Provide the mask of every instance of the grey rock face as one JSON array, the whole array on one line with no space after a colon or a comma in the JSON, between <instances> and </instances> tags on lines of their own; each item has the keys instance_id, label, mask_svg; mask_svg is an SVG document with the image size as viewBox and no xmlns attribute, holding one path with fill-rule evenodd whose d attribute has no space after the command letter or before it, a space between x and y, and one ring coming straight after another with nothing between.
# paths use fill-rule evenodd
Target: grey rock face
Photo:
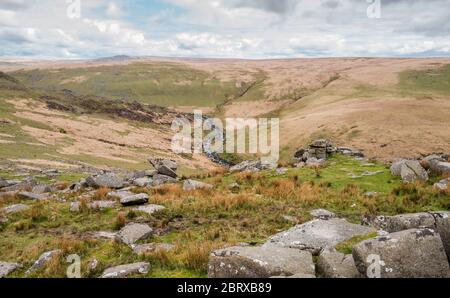
<instances>
[{"instance_id":1,"label":"grey rock face","mask_svg":"<svg viewBox=\"0 0 450 298\"><path fill-rule=\"evenodd\" d=\"M363 277L357 269L353 259L352 255L345 255L334 250L330 249L325 249L320 255L318 259L317 266L317 270L323 277L328 278L359 278Z\"/></svg>"},{"instance_id":2,"label":"grey rock face","mask_svg":"<svg viewBox=\"0 0 450 298\"><path fill-rule=\"evenodd\" d=\"M31 192L37 194L41 194L54 192L55 190L54 188L49 185L42 184L34 186Z\"/></svg>"},{"instance_id":3,"label":"grey rock face","mask_svg":"<svg viewBox=\"0 0 450 298\"><path fill-rule=\"evenodd\" d=\"M26 271L26 275L28 275L44 268L53 258L54 257L62 253L62 251L58 249L58 250L49 251L42 254L34 264Z\"/></svg>"},{"instance_id":4,"label":"grey rock face","mask_svg":"<svg viewBox=\"0 0 450 298\"><path fill-rule=\"evenodd\" d=\"M112 200L117 199L121 200L127 197L135 195L136 194L127 190L121 190L119 191L110 192L107 194L107 198Z\"/></svg>"},{"instance_id":5,"label":"grey rock face","mask_svg":"<svg viewBox=\"0 0 450 298\"><path fill-rule=\"evenodd\" d=\"M426 171L420 164L418 161L414 161L408 160L401 166L400 174L402 178L403 183L410 183L418 181L424 181L422 182L428 181L429 177L428 178L428 174Z\"/></svg>"},{"instance_id":6,"label":"grey rock face","mask_svg":"<svg viewBox=\"0 0 450 298\"><path fill-rule=\"evenodd\" d=\"M21 265L17 263L1 262L0 263L0 278L4 278L18 269L19 269L22 267Z\"/></svg>"},{"instance_id":7,"label":"grey rock face","mask_svg":"<svg viewBox=\"0 0 450 298\"><path fill-rule=\"evenodd\" d=\"M201 189L212 189L213 187L213 185L190 179L183 182L183 190L185 191L189 191Z\"/></svg>"},{"instance_id":8,"label":"grey rock face","mask_svg":"<svg viewBox=\"0 0 450 298\"><path fill-rule=\"evenodd\" d=\"M430 169L431 164L430 166L431 161L435 160L436 161L441 162L445 162L445 161L441 156L434 154L426 157L421 160L420 163L426 170Z\"/></svg>"},{"instance_id":9,"label":"grey rock face","mask_svg":"<svg viewBox=\"0 0 450 298\"><path fill-rule=\"evenodd\" d=\"M118 189L123 187L124 185L124 180L113 173L105 173L107 174L103 174L95 176L88 177L86 180L86 184L90 187L98 188L103 187L111 188L114 189Z\"/></svg>"},{"instance_id":10,"label":"grey rock face","mask_svg":"<svg viewBox=\"0 0 450 298\"><path fill-rule=\"evenodd\" d=\"M435 219L432 214L423 212L425 213L405 214L393 216L378 216L368 221L371 225L378 229L382 229L390 233L416 228L429 227L433 228L435 225Z\"/></svg>"},{"instance_id":11,"label":"grey rock face","mask_svg":"<svg viewBox=\"0 0 450 298\"><path fill-rule=\"evenodd\" d=\"M315 271L313 260L310 252L281 247L270 246L268 247L233 247L215 251L211 254L208 267L208 276L211 278L267 278L275 276L289 276L297 274L305 274L314 275Z\"/></svg>"},{"instance_id":12,"label":"grey rock face","mask_svg":"<svg viewBox=\"0 0 450 298\"><path fill-rule=\"evenodd\" d=\"M370 277L393 278L446 278L450 277L450 270L449 265L441 239L438 233L431 229L411 229L364 241L353 247L353 257L359 272L364 275Z\"/></svg>"},{"instance_id":13,"label":"grey rock face","mask_svg":"<svg viewBox=\"0 0 450 298\"><path fill-rule=\"evenodd\" d=\"M403 159L398 159L394 161L391 166L390 169L392 176L396 176L397 177L401 176L401 169L403 165L404 165L407 160Z\"/></svg>"},{"instance_id":14,"label":"grey rock face","mask_svg":"<svg viewBox=\"0 0 450 298\"><path fill-rule=\"evenodd\" d=\"M431 277L435 278L444 277L450 277L450 270L442 241L438 233L431 229L414 229L394 233L368 240L362 242L353 247L353 257L359 272L365 276L370 277L393 278L420 278Z\"/></svg>"},{"instance_id":15,"label":"grey rock face","mask_svg":"<svg viewBox=\"0 0 450 298\"><path fill-rule=\"evenodd\" d=\"M120 202L123 206L128 206L139 205L144 204L148 202L149 198L148 194L144 193L140 193L142 194L136 194L129 196L127 196L121 199Z\"/></svg>"},{"instance_id":16,"label":"grey rock face","mask_svg":"<svg viewBox=\"0 0 450 298\"><path fill-rule=\"evenodd\" d=\"M143 255L157 252L161 251L165 251L165 252L173 250L175 247L174 245L166 243L150 243L148 244L136 245L133 249L134 252L139 255Z\"/></svg>"},{"instance_id":17,"label":"grey rock face","mask_svg":"<svg viewBox=\"0 0 450 298\"><path fill-rule=\"evenodd\" d=\"M154 167L159 174L167 176L174 178L178 178L176 173L177 169L177 164L175 161L166 159L160 159L156 158L158 159L149 159L150 164Z\"/></svg>"},{"instance_id":18,"label":"grey rock face","mask_svg":"<svg viewBox=\"0 0 450 298\"><path fill-rule=\"evenodd\" d=\"M143 212L148 214L151 215L155 213L156 212L161 211L167 208L163 207L165 206L158 205L154 205L153 204L149 205L141 206L135 209L137 211Z\"/></svg>"},{"instance_id":19,"label":"grey rock face","mask_svg":"<svg viewBox=\"0 0 450 298\"><path fill-rule=\"evenodd\" d=\"M153 230L148 225L144 224L129 224L122 228L116 235L116 240L123 243L128 245L132 245L136 242L143 239L147 238L152 235Z\"/></svg>"},{"instance_id":20,"label":"grey rock face","mask_svg":"<svg viewBox=\"0 0 450 298\"><path fill-rule=\"evenodd\" d=\"M317 209L310 211L310 215L311 215L315 218L319 219L326 220L333 218L336 218L336 216L333 212L323 209Z\"/></svg>"},{"instance_id":21,"label":"grey rock face","mask_svg":"<svg viewBox=\"0 0 450 298\"><path fill-rule=\"evenodd\" d=\"M101 278L124 278L131 275L142 274L146 274L149 272L150 268L150 264L146 262L142 262L138 263L122 265L106 269L101 276Z\"/></svg>"},{"instance_id":22,"label":"grey rock face","mask_svg":"<svg viewBox=\"0 0 450 298\"><path fill-rule=\"evenodd\" d=\"M177 183L178 181L177 179L169 176L158 174L157 174L153 177L153 181L152 186L156 187L159 186L166 184L170 184Z\"/></svg>"},{"instance_id":23,"label":"grey rock face","mask_svg":"<svg viewBox=\"0 0 450 298\"><path fill-rule=\"evenodd\" d=\"M11 205L4 208L2 210L6 215L19 213L22 212L26 211L31 209L31 207L27 205L21 204L14 204L16 205Z\"/></svg>"},{"instance_id":24,"label":"grey rock face","mask_svg":"<svg viewBox=\"0 0 450 298\"><path fill-rule=\"evenodd\" d=\"M273 245L311 251L314 255L318 255L325 248L333 248L338 244L357 236L365 235L377 231L372 228L354 224L348 222L344 219L331 219L329 220L314 220L301 225L296 226L291 229L272 236L263 246Z\"/></svg>"},{"instance_id":25,"label":"grey rock face","mask_svg":"<svg viewBox=\"0 0 450 298\"><path fill-rule=\"evenodd\" d=\"M34 180L30 179L23 181L7 181L12 185L1 188L1 191L4 192L9 192L24 191L33 188L36 184L36 182Z\"/></svg>"},{"instance_id":26,"label":"grey rock face","mask_svg":"<svg viewBox=\"0 0 450 298\"><path fill-rule=\"evenodd\" d=\"M24 200L44 200L47 198L44 195L32 193L33 192L21 192L17 194L17 196L18 198Z\"/></svg>"}]
</instances>

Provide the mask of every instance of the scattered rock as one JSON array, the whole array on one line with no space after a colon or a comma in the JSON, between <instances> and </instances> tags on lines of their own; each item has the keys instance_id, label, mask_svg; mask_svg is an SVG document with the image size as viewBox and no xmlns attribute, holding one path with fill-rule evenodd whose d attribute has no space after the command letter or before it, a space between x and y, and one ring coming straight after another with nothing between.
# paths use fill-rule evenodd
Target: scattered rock
<instances>
[{"instance_id":1,"label":"scattered rock","mask_svg":"<svg viewBox=\"0 0 450 298\"><path fill-rule=\"evenodd\" d=\"M363 277L359 272L356 267L352 255L345 255L340 253L333 249L325 249L320 255L317 262L317 270L319 274L326 278L359 278Z\"/></svg>"},{"instance_id":2,"label":"scattered rock","mask_svg":"<svg viewBox=\"0 0 450 298\"><path fill-rule=\"evenodd\" d=\"M152 186L156 187L159 186L166 184L173 184L178 182L179 181L175 178L169 176L158 174L157 174L153 177L153 181Z\"/></svg>"},{"instance_id":3,"label":"scattered rock","mask_svg":"<svg viewBox=\"0 0 450 298\"><path fill-rule=\"evenodd\" d=\"M310 167L324 167L326 164L326 160L324 159L318 159L314 157L311 157L310 159L309 157L305 164Z\"/></svg>"},{"instance_id":4,"label":"scattered rock","mask_svg":"<svg viewBox=\"0 0 450 298\"><path fill-rule=\"evenodd\" d=\"M396 159L392 164L390 168L390 169L392 176L399 177L401 176L401 169L403 165L404 165L407 160L403 159Z\"/></svg>"},{"instance_id":5,"label":"scattered rock","mask_svg":"<svg viewBox=\"0 0 450 298\"><path fill-rule=\"evenodd\" d=\"M278 168L277 170L276 168L276 173L279 175L283 175L287 173L288 171L288 169L286 168Z\"/></svg>"},{"instance_id":6,"label":"scattered rock","mask_svg":"<svg viewBox=\"0 0 450 298\"><path fill-rule=\"evenodd\" d=\"M32 189L36 184L36 183L33 179L30 179L17 183L19 181L12 181L15 183L11 185L10 186L4 187L0 190L3 192L9 192L26 191Z\"/></svg>"},{"instance_id":7,"label":"scattered rock","mask_svg":"<svg viewBox=\"0 0 450 298\"><path fill-rule=\"evenodd\" d=\"M421 166L427 170L429 170L431 166L431 161L443 162L447 161L445 159L438 155L434 154L432 155L430 155L424 158L420 161Z\"/></svg>"},{"instance_id":8,"label":"scattered rock","mask_svg":"<svg viewBox=\"0 0 450 298\"><path fill-rule=\"evenodd\" d=\"M149 195L145 193L140 193L142 194L134 194L129 196L123 197L125 198L120 199L120 203L124 206L129 206L145 204L147 203L149 199Z\"/></svg>"},{"instance_id":9,"label":"scattered rock","mask_svg":"<svg viewBox=\"0 0 450 298\"><path fill-rule=\"evenodd\" d=\"M234 192L238 192L240 189L240 185L237 183L233 183L229 185L228 188L230 191Z\"/></svg>"},{"instance_id":10,"label":"scattered rock","mask_svg":"<svg viewBox=\"0 0 450 298\"><path fill-rule=\"evenodd\" d=\"M139 187L146 187L151 185L153 181L153 179L148 177L144 177L142 178L138 178L134 180L133 180L132 184Z\"/></svg>"},{"instance_id":11,"label":"scattered rock","mask_svg":"<svg viewBox=\"0 0 450 298\"><path fill-rule=\"evenodd\" d=\"M3 188L13 186L21 183L21 181L17 180L6 180L0 179L0 189Z\"/></svg>"},{"instance_id":12,"label":"scattered rock","mask_svg":"<svg viewBox=\"0 0 450 298\"><path fill-rule=\"evenodd\" d=\"M234 247L213 251L210 257L208 268L208 277L213 278L267 278L275 276L289 276L297 274L305 274L314 275L315 271L313 260L310 252L283 247L269 246L267 247Z\"/></svg>"},{"instance_id":13,"label":"scattered rock","mask_svg":"<svg viewBox=\"0 0 450 298\"><path fill-rule=\"evenodd\" d=\"M434 189L441 190L446 190L450 188L450 178L446 178L448 179L444 179L440 181L439 182L434 184Z\"/></svg>"},{"instance_id":14,"label":"scattered rock","mask_svg":"<svg viewBox=\"0 0 450 298\"><path fill-rule=\"evenodd\" d=\"M388 278L446 278L450 277L450 270L449 265L441 239L437 233L431 229L411 229L364 241L353 247L353 255L358 271L365 276L370 277L375 273L375 277ZM372 268L376 260L380 266L379 276L376 276L378 272L367 271Z\"/></svg>"},{"instance_id":15,"label":"scattered rock","mask_svg":"<svg viewBox=\"0 0 450 298\"><path fill-rule=\"evenodd\" d=\"M410 183L418 181L420 181L424 182L429 180L428 174L424 168L422 167L418 161L415 161L407 160L401 167L400 173L403 183Z\"/></svg>"},{"instance_id":16,"label":"scattered rock","mask_svg":"<svg viewBox=\"0 0 450 298\"><path fill-rule=\"evenodd\" d=\"M364 193L364 196L368 198L374 198L378 197L379 193L377 192L368 192Z\"/></svg>"},{"instance_id":17,"label":"scattered rock","mask_svg":"<svg viewBox=\"0 0 450 298\"><path fill-rule=\"evenodd\" d=\"M141 263L136 263L132 264L122 265L106 269L101 276L101 278L124 278L131 275L142 274L146 274L149 272L150 268L150 264L146 262L139 262Z\"/></svg>"},{"instance_id":18,"label":"scattered rock","mask_svg":"<svg viewBox=\"0 0 450 298\"><path fill-rule=\"evenodd\" d=\"M107 194L107 198L113 200L117 199L121 200L130 196L132 196L136 194L127 190L121 190L119 191L110 192Z\"/></svg>"},{"instance_id":19,"label":"scattered rock","mask_svg":"<svg viewBox=\"0 0 450 298\"><path fill-rule=\"evenodd\" d=\"M149 159L150 164L155 168L158 173L162 175L167 176L174 178L178 178L176 173L177 169L177 165L176 161L166 159L162 159L156 158L158 159Z\"/></svg>"},{"instance_id":20,"label":"scattered rock","mask_svg":"<svg viewBox=\"0 0 450 298\"><path fill-rule=\"evenodd\" d=\"M116 235L116 240L123 243L130 245L132 245L136 242L143 239L147 238L152 235L153 230L148 225L144 224L139 224L133 223L135 224L129 224L127 225L119 231Z\"/></svg>"},{"instance_id":21,"label":"scattered rock","mask_svg":"<svg viewBox=\"0 0 450 298\"><path fill-rule=\"evenodd\" d=\"M185 181L184 180L183 189L185 191L189 191L201 189L211 189L214 187L213 185L198 181L190 179Z\"/></svg>"},{"instance_id":22,"label":"scattered rock","mask_svg":"<svg viewBox=\"0 0 450 298\"><path fill-rule=\"evenodd\" d=\"M17 194L17 196L18 198L24 200L45 200L46 198L46 197L40 194L36 194L31 192L21 192Z\"/></svg>"},{"instance_id":23,"label":"scattered rock","mask_svg":"<svg viewBox=\"0 0 450 298\"><path fill-rule=\"evenodd\" d=\"M88 232L86 235L86 237L98 240L115 240L116 238L116 234L118 233L106 231L97 231L95 232Z\"/></svg>"},{"instance_id":24,"label":"scattered rock","mask_svg":"<svg viewBox=\"0 0 450 298\"><path fill-rule=\"evenodd\" d=\"M271 237L263 246L275 245L277 246L294 248L311 251L314 255L318 255L325 248L332 248L339 243L350 239L356 236L366 235L375 231L374 229L365 226L353 224L348 222L344 219L338 219L325 220L314 220L294 227L289 230L282 232Z\"/></svg>"},{"instance_id":25,"label":"scattered rock","mask_svg":"<svg viewBox=\"0 0 450 298\"><path fill-rule=\"evenodd\" d=\"M90 187L98 188L103 187L114 189L118 189L123 187L124 185L124 180L113 173L105 173L107 174L103 174L89 177L86 180L86 184Z\"/></svg>"},{"instance_id":26,"label":"scattered rock","mask_svg":"<svg viewBox=\"0 0 450 298\"><path fill-rule=\"evenodd\" d=\"M99 261L95 258L91 260L88 263L88 270L91 272L96 270L99 264Z\"/></svg>"},{"instance_id":27,"label":"scattered rock","mask_svg":"<svg viewBox=\"0 0 450 298\"><path fill-rule=\"evenodd\" d=\"M317 209L310 211L310 215L317 219L328 220L334 218L336 218L336 214L330 211L323 209Z\"/></svg>"},{"instance_id":28,"label":"scattered rock","mask_svg":"<svg viewBox=\"0 0 450 298\"><path fill-rule=\"evenodd\" d=\"M53 258L62 253L62 251L58 249L58 250L49 251L42 254L34 264L27 270L25 274L28 275L44 268Z\"/></svg>"},{"instance_id":29,"label":"scattered rock","mask_svg":"<svg viewBox=\"0 0 450 298\"><path fill-rule=\"evenodd\" d=\"M450 174L450 162L442 162L437 160L433 160L431 161L430 162L430 171L435 174L444 176Z\"/></svg>"},{"instance_id":30,"label":"scattered rock","mask_svg":"<svg viewBox=\"0 0 450 298\"><path fill-rule=\"evenodd\" d=\"M173 250L176 246L171 244L165 243L150 243L148 244L137 245L133 247L133 251L137 254L139 255L143 255L162 251L167 252Z\"/></svg>"},{"instance_id":31,"label":"scattered rock","mask_svg":"<svg viewBox=\"0 0 450 298\"><path fill-rule=\"evenodd\" d=\"M143 212L148 214L151 215L156 212L161 211L167 208L163 207L165 206L155 205L144 205L146 206L141 206L135 209L137 211Z\"/></svg>"},{"instance_id":32,"label":"scattered rock","mask_svg":"<svg viewBox=\"0 0 450 298\"><path fill-rule=\"evenodd\" d=\"M88 209L95 210L111 209L116 207L117 205L116 201L95 201L87 204ZM80 210L81 203L79 202L75 202L71 203L70 211L73 212L79 212Z\"/></svg>"},{"instance_id":33,"label":"scattered rock","mask_svg":"<svg viewBox=\"0 0 450 298\"><path fill-rule=\"evenodd\" d=\"M22 204L18 204L14 205L11 205L4 208L1 210L7 215L14 214L30 210L31 208L30 206Z\"/></svg>"},{"instance_id":34,"label":"scattered rock","mask_svg":"<svg viewBox=\"0 0 450 298\"><path fill-rule=\"evenodd\" d=\"M273 163L264 163L260 160L254 160L252 161L244 161L230 168L229 170L231 173L240 172L258 172L264 170L270 170L275 169L277 168L277 164Z\"/></svg>"},{"instance_id":35,"label":"scattered rock","mask_svg":"<svg viewBox=\"0 0 450 298\"><path fill-rule=\"evenodd\" d=\"M22 267L21 265L17 263L1 262L0 263L0 278L4 278L18 269L19 269Z\"/></svg>"},{"instance_id":36,"label":"scattered rock","mask_svg":"<svg viewBox=\"0 0 450 298\"><path fill-rule=\"evenodd\" d=\"M56 189L49 185L41 184L33 187L31 192L37 194L42 194L54 192Z\"/></svg>"}]
</instances>

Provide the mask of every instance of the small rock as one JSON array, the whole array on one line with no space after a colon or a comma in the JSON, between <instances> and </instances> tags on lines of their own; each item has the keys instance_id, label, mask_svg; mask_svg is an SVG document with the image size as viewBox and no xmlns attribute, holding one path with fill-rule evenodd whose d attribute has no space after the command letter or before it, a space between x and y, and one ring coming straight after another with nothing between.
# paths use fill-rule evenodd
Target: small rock
<instances>
[{"instance_id":1,"label":"small rock","mask_svg":"<svg viewBox=\"0 0 450 298\"><path fill-rule=\"evenodd\" d=\"M184 181L183 186L183 190L185 191L189 191L201 189L212 189L213 187L213 185L189 179L189 180Z\"/></svg>"},{"instance_id":2,"label":"small rock","mask_svg":"<svg viewBox=\"0 0 450 298\"><path fill-rule=\"evenodd\" d=\"M17 194L17 196L18 198L24 200L45 200L46 198L46 197L42 195L29 192L21 192Z\"/></svg>"},{"instance_id":3,"label":"small rock","mask_svg":"<svg viewBox=\"0 0 450 298\"><path fill-rule=\"evenodd\" d=\"M288 169L286 168L278 168L277 170L276 168L276 173L279 175L283 175L287 173Z\"/></svg>"},{"instance_id":4,"label":"small rock","mask_svg":"<svg viewBox=\"0 0 450 298\"><path fill-rule=\"evenodd\" d=\"M146 187L151 185L153 181L153 179L148 177L142 177L144 178L139 178L132 181L133 185L140 187Z\"/></svg>"},{"instance_id":5,"label":"small rock","mask_svg":"<svg viewBox=\"0 0 450 298\"><path fill-rule=\"evenodd\" d=\"M165 206L155 205L147 205L145 206L141 206L135 209L137 211L143 212L148 214L151 215L156 212L161 211L167 208L163 207Z\"/></svg>"},{"instance_id":6,"label":"small rock","mask_svg":"<svg viewBox=\"0 0 450 298\"><path fill-rule=\"evenodd\" d=\"M318 159L314 157L310 157L306 162L306 166L313 167L324 167L326 164L326 160L324 159Z\"/></svg>"},{"instance_id":7,"label":"small rock","mask_svg":"<svg viewBox=\"0 0 450 298\"><path fill-rule=\"evenodd\" d=\"M295 217L287 215L283 215L282 217L286 222L295 223L293 224L298 224L299 222L299 220Z\"/></svg>"},{"instance_id":8,"label":"small rock","mask_svg":"<svg viewBox=\"0 0 450 298\"><path fill-rule=\"evenodd\" d=\"M178 178L176 173L177 169L177 165L176 161L172 160L164 159L149 159L149 161L159 174L167 176L174 178Z\"/></svg>"},{"instance_id":9,"label":"small rock","mask_svg":"<svg viewBox=\"0 0 450 298\"><path fill-rule=\"evenodd\" d=\"M213 278L268 278L274 276L289 276L297 274L305 274L314 275L315 271L312 256L310 252L281 247L270 246L268 247L232 247L219 250L213 251L210 257L208 269L208 277Z\"/></svg>"},{"instance_id":10,"label":"small rock","mask_svg":"<svg viewBox=\"0 0 450 298\"><path fill-rule=\"evenodd\" d=\"M115 240L116 236L117 233L113 232L105 231L97 231L95 232L88 232L86 236L89 238L95 239L98 240Z\"/></svg>"},{"instance_id":11,"label":"small rock","mask_svg":"<svg viewBox=\"0 0 450 298\"><path fill-rule=\"evenodd\" d=\"M175 178L169 176L158 174L157 174L153 177L153 181L152 186L156 187L159 186L166 184L173 184L178 182L179 181Z\"/></svg>"},{"instance_id":12,"label":"small rock","mask_svg":"<svg viewBox=\"0 0 450 298\"><path fill-rule=\"evenodd\" d=\"M364 196L368 198L374 198L378 197L379 193L378 195L378 192L367 192L363 194L365 195Z\"/></svg>"},{"instance_id":13,"label":"small rock","mask_svg":"<svg viewBox=\"0 0 450 298\"><path fill-rule=\"evenodd\" d=\"M117 199L121 200L127 197L135 195L136 194L127 190L121 190L119 191L110 192L107 194L107 198L111 200L113 200Z\"/></svg>"},{"instance_id":14,"label":"small rock","mask_svg":"<svg viewBox=\"0 0 450 298\"><path fill-rule=\"evenodd\" d=\"M328 220L336 217L335 213L332 212L324 209L315 209L310 212L310 215L314 217L315 218L324 220Z\"/></svg>"},{"instance_id":15,"label":"small rock","mask_svg":"<svg viewBox=\"0 0 450 298\"><path fill-rule=\"evenodd\" d=\"M33 267L29 268L26 272L26 275L28 275L44 268L53 258L54 257L62 253L62 251L58 249L58 250L49 251L42 254L38 259L32 266Z\"/></svg>"},{"instance_id":16,"label":"small rock","mask_svg":"<svg viewBox=\"0 0 450 298\"><path fill-rule=\"evenodd\" d=\"M129 196L127 196L121 199L120 202L123 206L129 206L145 204L147 203L149 199L149 195L145 193L140 193L142 194L136 194Z\"/></svg>"},{"instance_id":17,"label":"small rock","mask_svg":"<svg viewBox=\"0 0 450 298\"><path fill-rule=\"evenodd\" d=\"M15 205L11 205L4 208L1 210L7 215L19 213L30 210L31 208L30 206L22 204L17 204Z\"/></svg>"},{"instance_id":18,"label":"small rock","mask_svg":"<svg viewBox=\"0 0 450 298\"><path fill-rule=\"evenodd\" d=\"M233 183L229 185L228 188L230 191L234 192L238 192L240 189L240 185L237 183Z\"/></svg>"},{"instance_id":19,"label":"small rock","mask_svg":"<svg viewBox=\"0 0 450 298\"><path fill-rule=\"evenodd\" d=\"M323 277L328 278L359 278L363 277L357 269L353 259L352 255L345 255L340 253L333 249L325 249L320 255L317 262L317 270Z\"/></svg>"},{"instance_id":20,"label":"small rock","mask_svg":"<svg viewBox=\"0 0 450 298\"><path fill-rule=\"evenodd\" d=\"M116 208L117 204L115 201L95 201L87 204L88 209L93 209L93 210L97 209L99 210ZM79 212L80 210L80 202L74 202L72 203L71 204L70 211L73 212Z\"/></svg>"},{"instance_id":21,"label":"small rock","mask_svg":"<svg viewBox=\"0 0 450 298\"><path fill-rule=\"evenodd\" d=\"M143 255L162 251L167 252L173 250L175 247L175 245L164 243L148 243L150 244L137 245L133 247L133 251L137 254L139 255Z\"/></svg>"},{"instance_id":22,"label":"small rock","mask_svg":"<svg viewBox=\"0 0 450 298\"><path fill-rule=\"evenodd\" d=\"M450 178L449 178L441 180L437 183L434 184L433 188L439 190L446 190L450 188Z\"/></svg>"},{"instance_id":23,"label":"small rock","mask_svg":"<svg viewBox=\"0 0 450 298\"><path fill-rule=\"evenodd\" d=\"M444 176L450 174L450 162L442 162L437 160L434 160L430 161L430 171L435 174L438 175Z\"/></svg>"},{"instance_id":24,"label":"small rock","mask_svg":"<svg viewBox=\"0 0 450 298\"><path fill-rule=\"evenodd\" d=\"M33 187L31 192L37 194L41 194L54 192L56 190L49 185L41 184Z\"/></svg>"},{"instance_id":25,"label":"small rock","mask_svg":"<svg viewBox=\"0 0 450 298\"><path fill-rule=\"evenodd\" d=\"M21 265L17 263L1 262L0 263L0 278L4 278L18 269L19 269L22 267Z\"/></svg>"},{"instance_id":26,"label":"small rock","mask_svg":"<svg viewBox=\"0 0 450 298\"><path fill-rule=\"evenodd\" d=\"M141 274L146 274L149 272L150 268L150 264L146 262L141 262L139 263L138 263L122 265L106 269L103 273L101 277L102 278L124 278L130 275Z\"/></svg>"},{"instance_id":27,"label":"small rock","mask_svg":"<svg viewBox=\"0 0 450 298\"><path fill-rule=\"evenodd\" d=\"M136 242L143 239L147 238L152 235L153 230L148 225L144 224L138 224L134 223L136 224L129 224L122 228L116 235L116 240L129 245L133 245Z\"/></svg>"},{"instance_id":28,"label":"small rock","mask_svg":"<svg viewBox=\"0 0 450 298\"><path fill-rule=\"evenodd\" d=\"M353 255L358 271L365 276L370 277L393 278L450 278L450 270L449 265L441 239L437 233L431 229L413 229L394 233L361 242L353 247ZM380 267L379 276L373 276L376 272L369 271L377 260Z\"/></svg>"},{"instance_id":29,"label":"small rock","mask_svg":"<svg viewBox=\"0 0 450 298\"><path fill-rule=\"evenodd\" d=\"M95 271L98 266L99 262L98 260L94 258L95 259L90 260L88 264L88 270L91 271Z\"/></svg>"}]
</instances>

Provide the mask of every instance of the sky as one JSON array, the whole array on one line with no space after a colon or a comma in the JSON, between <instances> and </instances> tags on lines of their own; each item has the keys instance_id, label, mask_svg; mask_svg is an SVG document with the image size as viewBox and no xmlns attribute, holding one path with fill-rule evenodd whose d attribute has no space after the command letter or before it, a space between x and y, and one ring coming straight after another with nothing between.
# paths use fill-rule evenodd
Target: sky
<instances>
[{"instance_id":1,"label":"sky","mask_svg":"<svg viewBox=\"0 0 450 298\"><path fill-rule=\"evenodd\" d=\"M0 57L63 59L98 58L117 55L210 58L248 58L252 59L322 57L387 57L411 57L450 56L450 0L128 0L0 0Z\"/></svg>"}]
</instances>

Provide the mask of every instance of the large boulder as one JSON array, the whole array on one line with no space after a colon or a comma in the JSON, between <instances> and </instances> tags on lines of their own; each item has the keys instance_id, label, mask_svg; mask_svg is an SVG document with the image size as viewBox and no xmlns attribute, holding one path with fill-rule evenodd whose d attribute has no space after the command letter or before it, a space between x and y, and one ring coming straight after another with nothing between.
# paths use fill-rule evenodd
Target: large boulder
<instances>
[{"instance_id":1,"label":"large boulder","mask_svg":"<svg viewBox=\"0 0 450 298\"><path fill-rule=\"evenodd\" d=\"M320 255L317 262L317 270L320 275L326 278L361 278L362 276L357 269L353 259L352 255L347 255L340 253L333 249L325 249Z\"/></svg>"},{"instance_id":2,"label":"large boulder","mask_svg":"<svg viewBox=\"0 0 450 298\"><path fill-rule=\"evenodd\" d=\"M0 262L0 278L4 278L18 269L20 269L22 266L20 264L16 263L4 262Z\"/></svg>"},{"instance_id":3,"label":"large boulder","mask_svg":"<svg viewBox=\"0 0 450 298\"><path fill-rule=\"evenodd\" d=\"M399 177L401 176L401 169L402 167L406 162L408 160L404 159L398 159L394 160L390 168L390 169L392 176Z\"/></svg>"},{"instance_id":4,"label":"large boulder","mask_svg":"<svg viewBox=\"0 0 450 298\"><path fill-rule=\"evenodd\" d=\"M141 262L139 263L138 263L122 265L106 269L101 276L101 278L123 278L127 277L131 275L143 274L147 274L149 272L150 268L150 264L146 262Z\"/></svg>"},{"instance_id":5,"label":"large boulder","mask_svg":"<svg viewBox=\"0 0 450 298\"><path fill-rule=\"evenodd\" d=\"M26 272L26 276L27 275L31 274L42 269L55 257L61 254L63 252L62 251L58 249L58 250L49 251L42 254L35 262Z\"/></svg>"},{"instance_id":6,"label":"large boulder","mask_svg":"<svg viewBox=\"0 0 450 298\"><path fill-rule=\"evenodd\" d=\"M433 215L429 213L423 212L424 213L406 214L399 215L393 216L379 216L366 220L366 223L371 225L376 228L384 230L390 233L411 229L418 228L430 227L431 228L435 226L435 219Z\"/></svg>"},{"instance_id":7,"label":"large boulder","mask_svg":"<svg viewBox=\"0 0 450 298\"><path fill-rule=\"evenodd\" d=\"M365 276L370 277L393 278L446 278L450 277L450 270L449 265L442 241L438 233L431 229L413 229L394 233L361 242L353 247L353 256L358 271Z\"/></svg>"},{"instance_id":8,"label":"large boulder","mask_svg":"<svg viewBox=\"0 0 450 298\"><path fill-rule=\"evenodd\" d=\"M436 222L436 228L440 236L444 246L449 261L450 263L450 212L434 212L432 213L435 218Z\"/></svg>"},{"instance_id":9,"label":"large boulder","mask_svg":"<svg viewBox=\"0 0 450 298\"><path fill-rule=\"evenodd\" d=\"M375 232L376 230L370 227L350 223L343 219L333 218L335 219L323 220L314 220L294 227L289 230L282 232L271 237L263 246L273 245L311 251L315 255L319 255L324 248L334 248L337 244L350 239L356 236L363 236Z\"/></svg>"},{"instance_id":10,"label":"large boulder","mask_svg":"<svg viewBox=\"0 0 450 298\"><path fill-rule=\"evenodd\" d=\"M99 188L104 187L114 189L118 189L123 187L124 185L124 180L115 174L113 173L107 173L99 175L88 177L86 180L86 184L90 187Z\"/></svg>"},{"instance_id":11,"label":"large boulder","mask_svg":"<svg viewBox=\"0 0 450 298\"><path fill-rule=\"evenodd\" d=\"M176 173L177 169L177 165L176 161L172 160L156 158L157 159L149 159L150 164L152 165L159 174L167 176L174 178L178 178Z\"/></svg>"},{"instance_id":12,"label":"large boulder","mask_svg":"<svg viewBox=\"0 0 450 298\"><path fill-rule=\"evenodd\" d=\"M213 185L198 181L190 179L183 182L183 190L185 191L189 191L201 189L212 189L213 187Z\"/></svg>"},{"instance_id":13,"label":"large boulder","mask_svg":"<svg viewBox=\"0 0 450 298\"><path fill-rule=\"evenodd\" d=\"M136 242L140 240L145 239L152 235L153 229L147 225L146 224L142 224L132 223L134 224L129 224L124 227L117 233L115 237L117 241L121 242L128 245L132 245Z\"/></svg>"},{"instance_id":14,"label":"large boulder","mask_svg":"<svg viewBox=\"0 0 450 298\"><path fill-rule=\"evenodd\" d=\"M403 183L410 183L418 181L422 181L423 182L428 181L429 177L427 171L422 167L418 161L406 160L401 167L400 173Z\"/></svg>"},{"instance_id":15,"label":"large boulder","mask_svg":"<svg viewBox=\"0 0 450 298\"><path fill-rule=\"evenodd\" d=\"M430 163L430 171L435 174L438 175L446 175L450 174L450 162L444 162L436 160L432 160Z\"/></svg>"},{"instance_id":16,"label":"large boulder","mask_svg":"<svg viewBox=\"0 0 450 298\"><path fill-rule=\"evenodd\" d=\"M213 278L267 278L275 276L289 276L297 274L305 274L314 275L315 271L314 265L311 253L306 251L302 251L295 249L271 246L265 247L234 247L213 251L210 257L208 268L208 277Z\"/></svg>"}]
</instances>

